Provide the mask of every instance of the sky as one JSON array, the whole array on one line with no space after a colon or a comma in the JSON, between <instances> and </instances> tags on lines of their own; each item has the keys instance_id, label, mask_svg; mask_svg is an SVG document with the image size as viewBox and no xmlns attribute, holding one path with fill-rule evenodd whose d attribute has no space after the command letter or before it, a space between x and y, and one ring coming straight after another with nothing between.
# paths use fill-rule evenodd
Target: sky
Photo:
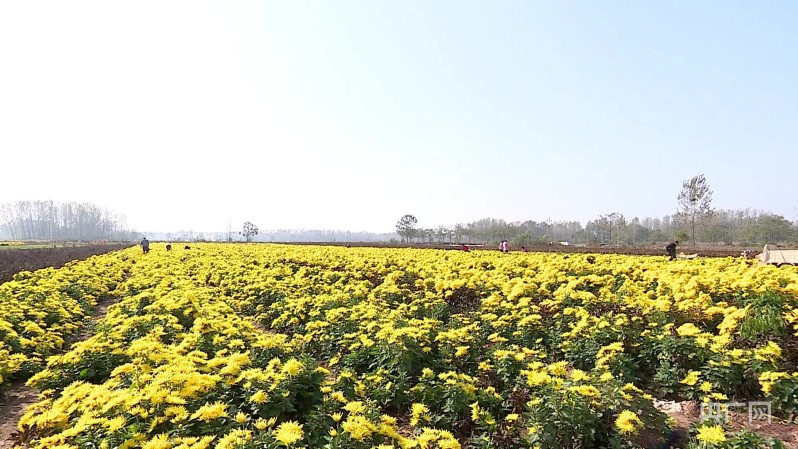
<instances>
[{"instance_id":1,"label":"sky","mask_svg":"<svg viewBox=\"0 0 798 449\"><path fill-rule=\"evenodd\" d=\"M0 2L0 201L43 200L93 202L125 215L131 228L154 231L223 230L251 220L262 229L335 229L389 233L403 214L414 214L423 228L493 217L508 220L587 220L615 211L628 217L658 217L675 212L682 181L703 173L714 191L712 206L719 208L755 208L798 220L798 57L798 3L789 1L607 1L262 1L211 2L193 1L92 2Z\"/></svg>"}]
</instances>

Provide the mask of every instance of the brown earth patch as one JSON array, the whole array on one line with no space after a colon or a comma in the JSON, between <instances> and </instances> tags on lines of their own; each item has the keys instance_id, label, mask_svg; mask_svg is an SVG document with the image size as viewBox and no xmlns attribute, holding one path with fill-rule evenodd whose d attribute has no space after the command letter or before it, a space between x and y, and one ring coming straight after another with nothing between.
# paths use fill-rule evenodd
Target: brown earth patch
<instances>
[{"instance_id":1,"label":"brown earth patch","mask_svg":"<svg viewBox=\"0 0 798 449\"><path fill-rule=\"evenodd\" d=\"M60 268L70 261L86 259L92 256L126 248L131 245L125 244L110 244L108 245L91 245L72 247L26 249L5 249L0 252L0 283L11 280L14 274L23 271L32 271L49 267Z\"/></svg>"}]
</instances>

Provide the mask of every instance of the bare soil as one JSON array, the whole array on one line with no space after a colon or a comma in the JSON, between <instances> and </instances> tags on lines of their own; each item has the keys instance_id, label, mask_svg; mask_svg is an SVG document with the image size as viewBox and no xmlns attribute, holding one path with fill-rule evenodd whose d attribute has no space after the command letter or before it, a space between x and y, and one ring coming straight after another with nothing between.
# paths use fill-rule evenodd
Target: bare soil
<instances>
[{"instance_id":1,"label":"bare soil","mask_svg":"<svg viewBox=\"0 0 798 449\"><path fill-rule=\"evenodd\" d=\"M38 395L36 391L31 388L26 386L24 381L18 381L11 384L0 393L0 449L11 449L17 440L18 434L17 424L20 418L24 413L28 406L36 402Z\"/></svg>"},{"instance_id":2,"label":"bare soil","mask_svg":"<svg viewBox=\"0 0 798 449\"><path fill-rule=\"evenodd\" d=\"M0 252L0 283L11 280L14 274L23 271L33 271L44 268L51 267L60 268L70 261L86 259L92 256L106 253L112 251L127 248L129 244L110 244L108 245L92 245L73 247L29 249L6 249Z\"/></svg>"}]
</instances>

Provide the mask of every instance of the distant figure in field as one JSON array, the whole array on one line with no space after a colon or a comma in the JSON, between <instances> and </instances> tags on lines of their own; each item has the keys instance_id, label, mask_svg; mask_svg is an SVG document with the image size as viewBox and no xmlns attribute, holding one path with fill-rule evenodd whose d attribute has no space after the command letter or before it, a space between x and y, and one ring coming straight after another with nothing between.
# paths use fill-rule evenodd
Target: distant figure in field
<instances>
[{"instance_id":1,"label":"distant figure in field","mask_svg":"<svg viewBox=\"0 0 798 449\"><path fill-rule=\"evenodd\" d=\"M171 244L167 244L166 247L166 251L171 251L172 247Z\"/></svg>"},{"instance_id":2,"label":"distant figure in field","mask_svg":"<svg viewBox=\"0 0 798 449\"><path fill-rule=\"evenodd\" d=\"M183 248L186 250L189 250L190 248L191 247L187 245Z\"/></svg>"},{"instance_id":3,"label":"distant figure in field","mask_svg":"<svg viewBox=\"0 0 798 449\"><path fill-rule=\"evenodd\" d=\"M679 243L679 241L673 241L675 242L670 242L666 247L666 251L667 251L671 261L676 259L676 248Z\"/></svg>"},{"instance_id":4,"label":"distant figure in field","mask_svg":"<svg viewBox=\"0 0 798 449\"><path fill-rule=\"evenodd\" d=\"M147 254L149 251L149 242L145 236L142 241L140 243L141 246L144 254Z\"/></svg>"},{"instance_id":5,"label":"distant figure in field","mask_svg":"<svg viewBox=\"0 0 798 449\"><path fill-rule=\"evenodd\" d=\"M466 252L470 252L470 249L468 245L464 244L462 244L462 248L461 246L462 251Z\"/></svg>"},{"instance_id":6,"label":"distant figure in field","mask_svg":"<svg viewBox=\"0 0 798 449\"><path fill-rule=\"evenodd\" d=\"M507 240L502 240L501 244L500 245L500 251L504 253L508 253L509 251L509 244Z\"/></svg>"},{"instance_id":7,"label":"distant figure in field","mask_svg":"<svg viewBox=\"0 0 798 449\"><path fill-rule=\"evenodd\" d=\"M525 246L522 246L521 248L521 252L527 252L527 248L526 250Z\"/></svg>"}]
</instances>

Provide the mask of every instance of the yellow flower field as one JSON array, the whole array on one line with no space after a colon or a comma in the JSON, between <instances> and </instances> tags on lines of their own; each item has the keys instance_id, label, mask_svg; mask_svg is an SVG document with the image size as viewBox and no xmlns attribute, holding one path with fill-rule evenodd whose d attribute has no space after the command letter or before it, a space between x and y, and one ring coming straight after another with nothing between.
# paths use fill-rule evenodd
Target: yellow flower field
<instances>
[{"instance_id":1,"label":"yellow flower field","mask_svg":"<svg viewBox=\"0 0 798 449\"><path fill-rule=\"evenodd\" d=\"M668 435L671 422L653 406L652 398L716 401L771 400L774 413L783 417L798 411L798 269L756 266L741 258L669 261L664 257L519 253L265 245L198 244L187 251L167 251L155 244L146 256L135 248L99 257L0 286L0 304L23 307L13 322L0 320L0 375L30 378L27 383L41 391L40 401L28 410L18 427L35 448L238 448L321 447L335 448L654 447ZM59 355L52 355L101 294L120 298L90 338ZM692 447L726 447L739 437L708 424L695 430ZM61 300L69 318L52 324L46 317ZM71 297L59 279L87 286ZM20 366L51 354L46 367L32 362L26 372Z\"/></svg>"},{"instance_id":2,"label":"yellow flower field","mask_svg":"<svg viewBox=\"0 0 798 449\"><path fill-rule=\"evenodd\" d=\"M124 256L117 254L91 258L84 261L71 263L59 271L51 268L30 272L22 272L15 275L14 280L0 284L0 359L0 385L6 383L10 378L27 375L39 370L44 366L46 357L53 354L64 346L65 339L75 334L79 329L82 321L90 315L92 308L101 297L108 295L123 278L125 272L129 267L129 260Z\"/></svg>"}]
</instances>

